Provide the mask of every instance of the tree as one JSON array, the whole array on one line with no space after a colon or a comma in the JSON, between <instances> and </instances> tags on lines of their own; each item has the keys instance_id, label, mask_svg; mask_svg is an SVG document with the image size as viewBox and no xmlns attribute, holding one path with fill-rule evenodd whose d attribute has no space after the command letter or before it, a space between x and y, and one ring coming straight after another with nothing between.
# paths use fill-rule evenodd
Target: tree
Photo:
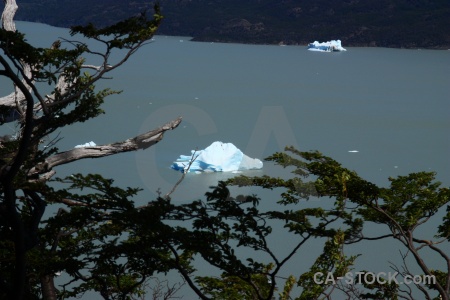
<instances>
[{"instance_id":1,"label":"tree","mask_svg":"<svg viewBox=\"0 0 450 300\"><path fill-rule=\"evenodd\" d=\"M130 293L136 293L149 276L139 277L133 273L122 276L116 274L125 271L127 266L107 265L108 257L103 262L94 260L91 255L101 255L98 250L115 244L111 240L101 246L93 242L125 233L115 228L107 228L106 222L114 218L114 212L128 210L132 206L126 198L136 194L138 190L129 188L125 190L113 187L111 181L96 175L76 175L60 182L70 182L73 187L99 192L82 196L63 190L55 191L47 184L55 175L54 167L85 158L96 158L150 147L162 140L164 132L175 129L181 121L181 117L139 136L111 144L60 151L56 148L57 140L49 137L58 129L91 119L102 113L101 105L106 97L119 92L108 89L97 91L94 84L104 78L106 74L122 65L137 51L150 42L162 19L158 5L150 20L145 12L105 28L97 28L91 24L71 28L71 35L81 35L102 45L103 52L92 51L89 44L75 40L57 40L48 48L35 48L27 42L24 35L16 30L13 18L17 8L15 0L6 0L2 18L2 28L0 32L1 63L0 75L14 83L14 92L0 99L2 122L16 122L19 129L14 138L0 140L0 218L1 249L0 292L2 298L21 299L42 296L46 299L56 299L57 294L53 281L57 269L69 271L73 280L85 281L68 293L65 288L60 294L78 294L90 289L97 290L108 300L114 294L121 298ZM56 217L46 220L42 219L47 205L62 204L67 208L62 208ZM100 65L89 65L85 59L86 54L100 58ZM50 94L42 94L41 89L43 82L53 86ZM110 54L120 49L123 57L114 61ZM83 247L75 249L71 247L83 239ZM79 272L84 267L91 270L91 274ZM76 255L85 254L84 259L76 260ZM70 226L63 220L71 220Z\"/></svg>"},{"instance_id":2,"label":"tree","mask_svg":"<svg viewBox=\"0 0 450 300\"><path fill-rule=\"evenodd\" d=\"M425 284L418 284L419 279L414 284L426 299L432 299L432 291L438 292L439 297L435 299L450 299L450 256L445 248L450 240L450 188L441 187L441 183L435 181L435 172L420 172L388 179L392 183L386 188L377 186L361 178L354 172L343 167L336 161L317 152L301 152L291 147L286 147L287 151L293 154L277 153L267 159L285 167L294 167L293 173L303 176L310 175L315 177L314 184L318 197L334 199L334 210L329 211L344 222L342 223L351 227L342 232L342 227L336 228L333 239L327 242L322 253L309 271L301 276L298 284L304 288L303 293L298 299L315 299L321 296L327 297L336 289L342 290L349 299L414 299L411 286L399 284L395 281L384 284L360 282L364 289L359 291L356 285L344 285L338 282L328 284L318 284L312 279L317 272L325 273L332 271L335 279L344 275L354 263L356 257L345 257L342 251L344 246L348 247L363 240L378 242L385 239L397 239L405 249L402 255L403 266L392 265L403 279L420 278ZM298 203L298 195L308 195L300 179L283 180L266 177L249 178L242 176L229 181L230 183L240 185L253 185L266 188L289 187L287 193L282 193L283 198L280 203ZM418 230L446 207L447 211L435 232L434 238L426 239L419 236ZM381 224L388 230L386 234L370 237L364 235L364 226L374 226L374 224ZM442 259L442 269L432 270L430 264L434 261L422 253L426 250L436 254ZM415 274L410 271L411 267L405 260L409 254L423 273ZM428 282L423 279L435 279ZM364 275L368 271L361 271Z\"/></svg>"},{"instance_id":3,"label":"tree","mask_svg":"<svg viewBox=\"0 0 450 300\"><path fill-rule=\"evenodd\" d=\"M274 178L269 176L255 177L240 176L218 184L211 192L206 193L206 201L195 201L189 204L175 206L169 203L165 214L161 214L161 221L177 221L163 230L164 241L175 259L174 266L202 299L273 299L279 289L279 299L314 299L340 297L351 299L415 299L420 292L425 299L432 299L437 293L441 299L448 299L450 284L449 276L450 258L445 249L448 245L450 234L450 188L441 187L433 172L420 172L389 179L391 183L389 187L380 187L362 178L355 172L347 169L333 159L318 152L304 152L288 147L284 153L277 153L266 159L291 170L295 177L288 179ZM376 274L367 270L356 270L358 255L348 256L345 250L362 241L378 243L388 239L398 240L404 248L400 249L402 265L393 264L391 268L399 274L397 279L385 282L389 278L383 278L379 281L372 280ZM301 256L305 245L315 239L324 240L322 252L312 264L310 270L301 273L297 280L292 276L285 278L279 275L296 254ZM260 208L261 199L254 195L243 195L233 196L229 186L251 186L280 191L280 199L274 203L274 199L265 199L271 201L270 210ZM444 211L446 205L448 210L436 230L435 239L419 237L418 229ZM189 261L199 259L216 268L222 273L220 277L198 276ZM295 241L290 248L287 243L285 254L276 253L271 236L283 234L286 240ZM428 257L426 249L430 250L442 259L442 269L431 270L430 265L437 259ZM366 236L365 228L378 225L383 227L379 236ZM348 272L363 275L349 283L342 280ZM413 263L405 259L411 255L413 260L423 273L412 272ZM146 228L137 235L142 238L149 234L154 238L154 232ZM323 199L314 206L305 204L312 197ZM331 280L317 280L317 274L331 274ZM300 289L293 289L295 281Z\"/></svg>"},{"instance_id":4,"label":"tree","mask_svg":"<svg viewBox=\"0 0 450 300\"><path fill-rule=\"evenodd\" d=\"M92 51L89 44L74 40L59 40L48 48L33 48L14 27L15 0L7 0L3 16L3 28L0 32L0 75L14 83L14 92L0 99L3 122L16 122L19 129L15 138L0 140L0 299L62 299L81 296L87 292L96 292L105 299L139 299L151 290L154 298L172 298L179 285L167 286L161 294L161 283L155 276L177 270L189 287L202 299L272 299L278 295L280 299L305 299L330 298L338 293L350 299L414 299L412 288L395 282L387 284L365 282L347 285L335 279L355 270L358 255L348 256L345 250L362 241L379 242L386 239L398 240L406 252L402 253L403 266L392 266L405 278L409 276L434 277L437 281L415 287L429 300L437 293L442 299L449 299L450 279L450 257L444 249L450 240L450 190L435 182L435 173L423 172L392 178L389 188L379 187L319 152L301 152L289 146L286 152L273 154L268 160L292 170L293 178L255 177L240 176L225 182L221 182L206 193L206 199L176 206L170 198L172 191L137 207L133 201L140 188L120 188L114 185L114 181L95 174L74 174L65 178L55 178L55 167L85 158L96 158L150 147L160 141L166 131L176 128L180 122L180 117L144 134L121 142L62 151L57 148L58 138L51 135L58 129L91 119L102 113L101 105L107 96L118 92L109 89L97 91L94 85L109 72L117 68L151 39L162 19L157 5L150 21L144 13L105 28L97 28L92 25L73 27L71 31L103 45L104 52ZM294 257L300 255L313 240L321 240L323 247L309 268L287 278L280 275ZM436 217L448 205L434 239L419 237L417 229ZM256 195L239 195L239 186L251 186L274 191L278 199L261 199ZM426 249L437 254L443 260L442 269L433 270L422 251ZM281 254L274 250L273 236L282 233L289 240ZM375 236L366 236L365 228L375 225L385 226L385 233ZM216 269L218 276L206 276L197 270L202 263ZM56 215L48 217L43 214L50 204L60 208ZM84 57L88 54L101 58L98 66L88 64ZM423 273L414 274L409 267L408 256L412 258ZM317 273L330 274L333 280L320 283L315 279ZM112 62L111 52L122 49L123 58ZM49 83L53 88L49 94L41 94L42 83ZM61 271L68 275L56 286L54 277ZM311 197L324 199L316 205L305 205ZM260 205L264 201L270 201L270 208ZM50 182L57 182L60 187L54 188ZM363 275L371 272L361 269Z\"/></svg>"}]
</instances>

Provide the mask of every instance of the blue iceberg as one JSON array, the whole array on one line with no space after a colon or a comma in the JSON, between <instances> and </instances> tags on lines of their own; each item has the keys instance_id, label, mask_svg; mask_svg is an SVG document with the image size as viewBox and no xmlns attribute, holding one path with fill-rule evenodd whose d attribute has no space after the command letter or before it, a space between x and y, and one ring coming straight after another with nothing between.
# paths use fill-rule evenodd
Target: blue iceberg
<instances>
[{"instance_id":1,"label":"blue iceberg","mask_svg":"<svg viewBox=\"0 0 450 300\"><path fill-rule=\"evenodd\" d=\"M218 140L203 150L191 150L191 155L182 155L172 164L171 168L183 172L235 172L245 170L260 169L264 166L262 160L250 158L246 155L232 143L223 143Z\"/></svg>"},{"instance_id":2,"label":"blue iceberg","mask_svg":"<svg viewBox=\"0 0 450 300\"><path fill-rule=\"evenodd\" d=\"M319 43L318 41L308 44L308 50L313 51L327 52L346 51L346 49L342 47L341 42L340 40L332 40L327 42Z\"/></svg>"}]
</instances>

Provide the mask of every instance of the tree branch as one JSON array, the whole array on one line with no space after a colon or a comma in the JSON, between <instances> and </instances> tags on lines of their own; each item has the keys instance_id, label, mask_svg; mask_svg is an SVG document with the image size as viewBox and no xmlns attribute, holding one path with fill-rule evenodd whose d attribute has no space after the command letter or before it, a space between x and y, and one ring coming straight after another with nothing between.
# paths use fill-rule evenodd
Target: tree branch
<instances>
[{"instance_id":1,"label":"tree branch","mask_svg":"<svg viewBox=\"0 0 450 300\"><path fill-rule=\"evenodd\" d=\"M152 146L162 140L164 132L175 129L181 122L182 118L179 117L156 129L127 140L106 145L78 148L67 151L58 153L48 158L42 163L39 164L28 172L28 176L32 176L35 177L39 175L42 177L49 178L47 173L51 172L53 167L65 164L82 159L103 157L120 153L139 150L140 149L146 149Z\"/></svg>"},{"instance_id":2,"label":"tree branch","mask_svg":"<svg viewBox=\"0 0 450 300\"><path fill-rule=\"evenodd\" d=\"M16 30L15 23L13 20L13 18L18 8L18 7L15 0L5 0L5 7L2 16L2 25L4 29L10 31L14 31Z\"/></svg>"},{"instance_id":3,"label":"tree branch","mask_svg":"<svg viewBox=\"0 0 450 300\"><path fill-rule=\"evenodd\" d=\"M191 157L191 159L189 163L187 168L185 168L181 177L173 187L164 197L164 199L169 200L170 200L170 196L176 189L183 180L190 168L193 163L198 157L200 155L195 155L196 152L194 152Z\"/></svg>"},{"instance_id":4,"label":"tree branch","mask_svg":"<svg viewBox=\"0 0 450 300\"><path fill-rule=\"evenodd\" d=\"M359 242L363 240L380 240L386 238L394 237L394 235L392 234L388 234L380 236L374 237L365 237L365 236L361 234L361 236L357 239L346 242L344 243L348 245L351 244L353 244Z\"/></svg>"},{"instance_id":5,"label":"tree branch","mask_svg":"<svg viewBox=\"0 0 450 300\"><path fill-rule=\"evenodd\" d=\"M15 0L4 0L5 6L2 15L2 28L7 31L15 32L16 30L14 19L15 14L18 8ZM24 101L27 97L24 93L23 88L18 89L16 85L15 91L8 95L0 98L0 106L6 106L12 108L16 107L16 103L20 103ZM31 69L28 65L24 64L23 67L24 74L26 74L26 77L31 76ZM9 77L9 75L2 74L4 75ZM27 87L24 89L28 91Z\"/></svg>"},{"instance_id":6,"label":"tree branch","mask_svg":"<svg viewBox=\"0 0 450 300\"><path fill-rule=\"evenodd\" d=\"M432 273L419 254L417 250L414 245L414 239L411 232L408 232L407 241L407 246L410 251L413 255L417 263L424 273L429 276L433 275ZM437 281L436 281L434 285L435 288L439 293L443 300L449 300L449 296L444 287ZM447 265L449 263L448 259L447 261ZM430 241L430 247L432 246Z\"/></svg>"},{"instance_id":7,"label":"tree branch","mask_svg":"<svg viewBox=\"0 0 450 300\"><path fill-rule=\"evenodd\" d=\"M175 258L175 261L176 267L192 290L203 300L210 300L210 298L206 297L201 291L194 283L191 279L187 271L182 267L182 262L181 264L180 258L177 251L176 250L172 245L168 244L167 246L171 251Z\"/></svg>"}]
</instances>

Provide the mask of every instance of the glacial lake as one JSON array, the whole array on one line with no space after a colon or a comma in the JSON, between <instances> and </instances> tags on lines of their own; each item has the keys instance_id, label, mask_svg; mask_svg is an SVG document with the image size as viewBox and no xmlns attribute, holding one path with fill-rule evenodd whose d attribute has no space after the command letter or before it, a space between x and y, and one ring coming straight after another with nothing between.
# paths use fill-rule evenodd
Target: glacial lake
<instances>
[{"instance_id":1,"label":"glacial lake","mask_svg":"<svg viewBox=\"0 0 450 300\"><path fill-rule=\"evenodd\" d=\"M107 80L98 85L124 91L119 95L111 96L104 105L105 115L93 120L64 129L61 133L60 150L70 149L76 145L92 141L99 145L123 140L159 126L179 116L184 120L176 130L166 133L163 140L153 148L135 153L128 153L100 159L81 161L56 169L60 177L76 173L98 173L114 179L119 186L140 187L144 189L136 199L136 203L145 203L154 198L158 189L163 193L168 192L182 174L169 169L171 164L180 154L189 154L192 149L203 149L215 141L231 142L250 157L263 158L292 144L302 150L318 150L357 172L365 179L386 186L389 176L405 175L419 171L437 171L437 178L446 186L450 186L450 75L450 51L346 47L348 52L330 53L309 52L304 46L251 45L191 42L188 37L156 36L153 42L143 48ZM202 198L208 187L236 174L219 173L215 174L188 174L172 196L174 202L183 203ZM390 271L386 261L398 259L399 255L393 243L375 244L365 243L358 250L365 255L358 259L358 269L371 268L377 271ZM18 29L26 33L30 42L42 46L48 46L59 37L70 38L68 30L40 24L18 22ZM314 257L301 249L296 260L282 273L298 275L306 270ZM288 172L267 162L262 170L245 172L248 175L289 176ZM238 193L257 193L268 207L278 199L274 193L246 188ZM4 81L0 81L1 97L10 91ZM286 243L281 236L277 246L281 252ZM2 126L2 134L12 132L15 128ZM185 299L192 298L187 290Z\"/></svg>"}]
</instances>

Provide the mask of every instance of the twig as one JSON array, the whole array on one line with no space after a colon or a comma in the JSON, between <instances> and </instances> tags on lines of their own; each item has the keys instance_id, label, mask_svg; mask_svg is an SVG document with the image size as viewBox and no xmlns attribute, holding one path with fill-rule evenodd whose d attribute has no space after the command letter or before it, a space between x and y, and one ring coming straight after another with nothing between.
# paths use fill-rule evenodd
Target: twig
<instances>
[{"instance_id":1,"label":"twig","mask_svg":"<svg viewBox=\"0 0 450 300\"><path fill-rule=\"evenodd\" d=\"M174 192L179 185L184 179L194 161L197 159L200 154L199 154L195 156L197 149L192 153L191 159L186 169L185 167L182 175L180 178L170 191L164 196L164 199L169 200L170 200L170 195Z\"/></svg>"}]
</instances>

